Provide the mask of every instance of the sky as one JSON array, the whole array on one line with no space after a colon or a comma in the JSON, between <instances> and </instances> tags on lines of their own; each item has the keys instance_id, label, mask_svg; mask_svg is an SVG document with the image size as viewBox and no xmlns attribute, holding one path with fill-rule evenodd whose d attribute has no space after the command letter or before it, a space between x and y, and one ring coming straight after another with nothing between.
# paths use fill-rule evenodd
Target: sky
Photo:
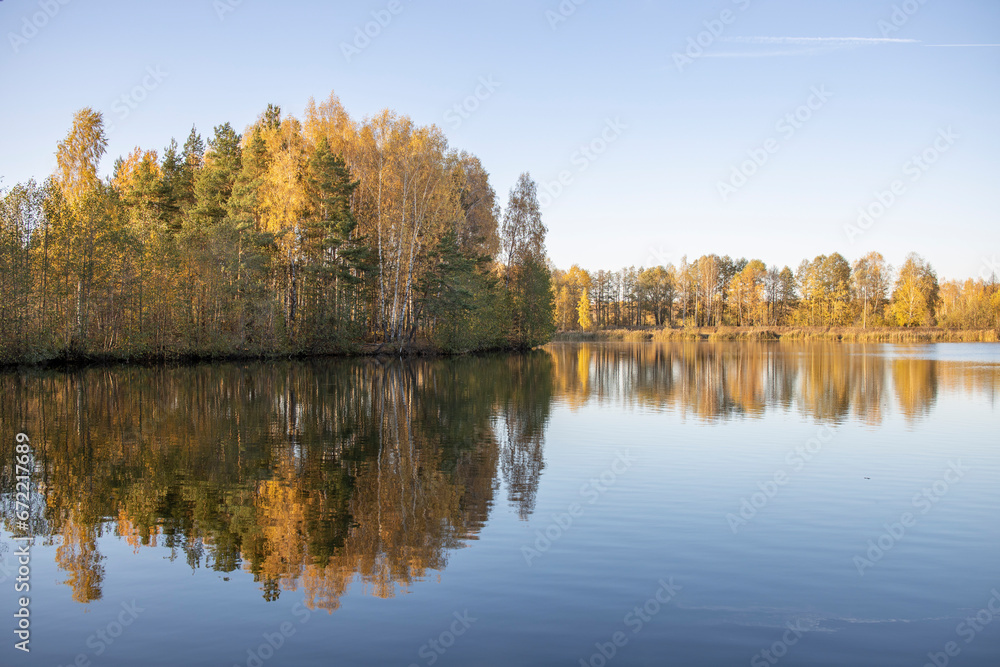
<instances>
[{"instance_id":1,"label":"sky","mask_svg":"<svg viewBox=\"0 0 1000 667\"><path fill-rule=\"evenodd\" d=\"M102 172L135 147L161 150L175 137L182 144L193 124L205 137L225 121L242 131L272 102L299 118L310 97L322 100L334 92L355 120L388 108L444 130L452 147L479 155L503 203L520 173L528 171L539 185L549 253L556 266L598 269L659 265L713 253L796 267L802 259L838 251L851 261L874 249L897 267L912 250L928 258L942 279L1000 274L1000 186L1000 3L995 0L563 0L459 2L439 0L358 0L351 2L232 0L104 0L0 0L0 179L0 188L54 172L56 143L67 134L73 112L88 105L104 113L110 141Z\"/></svg>"}]
</instances>

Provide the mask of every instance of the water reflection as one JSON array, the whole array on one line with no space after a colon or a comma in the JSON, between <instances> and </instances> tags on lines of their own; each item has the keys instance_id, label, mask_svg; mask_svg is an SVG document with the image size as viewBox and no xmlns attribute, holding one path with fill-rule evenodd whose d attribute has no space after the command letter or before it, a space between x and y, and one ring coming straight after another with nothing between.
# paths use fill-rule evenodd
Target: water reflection
<instances>
[{"instance_id":1,"label":"water reflection","mask_svg":"<svg viewBox=\"0 0 1000 667\"><path fill-rule=\"evenodd\" d=\"M116 536L134 549L159 548L193 568L251 572L267 601L301 588L309 607L333 611L353 583L372 595L391 598L428 573L445 569L451 551L478 537L502 488L522 520L531 516L544 465L544 435L554 401L578 410L590 403L615 402L711 421L762 416L771 410L794 411L826 423L853 419L877 425L894 409L908 421L926 418L944 390L993 399L1000 377L998 365L888 355L878 346L701 343L556 345L532 354L451 360L379 361L371 360L219 365L178 368L99 368L72 373L36 372L0 375L0 429L6 434L27 430L36 446L38 498L32 525L39 541L58 546L55 557L76 602L100 600L105 574L100 538ZM4 520L13 515L13 438L2 438Z\"/></svg>"},{"instance_id":2,"label":"water reflection","mask_svg":"<svg viewBox=\"0 0 1000 667\"><path fill-rule=\"evenodd\" d=\"M927 356L887 354L887 346L832 343L791 344L785 343L705 343L561 344L548 348L554 359L555 395L575 410L593 402L614 402L629 407L671 411L708 421L762 416L769 410L794 410L821 422L841 422L850 418L874 425L881 423L893 404L908 421L925 417L932 411L942 388L994 398L1000 376L1000 365L975 361L940 361Z\"/></svg>"},{"instance_id":3,"label":"water reflection","mask_svg":"<svg viewBox=\"0 0 1000 667\"><path fill-rule=\"evenodd\" d=\"M309 606L333 611L351 583L357 579L368 593L389 598L432 570L443 570L450 551L476 535L486 521L502 476L519 515L530 516L542 463L542 440L551 400L551 356L541 352L527 355L446 361L391 362L363 361L204 366L174 369L98 369L65 375L54 373L2 377L2 429L9 434L25 429L37 445L36 477L45 502L33 530L40 540L59 544L56 559L76 602L99 600L104 573L98 538L111 532L136 548L160 547L191 565L229 573L240 568L253 572L267 601L302 586ZM4 504L12 504L13 472L8 464L3 476ZM12 450L2 460L13 461Z\"/></svg>"}]
</instances>

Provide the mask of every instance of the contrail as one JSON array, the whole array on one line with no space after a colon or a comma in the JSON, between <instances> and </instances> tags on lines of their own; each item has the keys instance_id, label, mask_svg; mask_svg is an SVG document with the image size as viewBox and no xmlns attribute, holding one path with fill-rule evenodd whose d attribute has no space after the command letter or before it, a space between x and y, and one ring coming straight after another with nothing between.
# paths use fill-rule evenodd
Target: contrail
<instances>
[{"instance_id":1,"label":"contrail","mask_svg":"<svg viewBox=\"0 0 1000 667\"><path fill-rule=\"evenodd\" d=\"M811 45L825 44L832 45L865 45L911 43L920 43L915 39L879 38L853 37L783 37L750 36L746 37L737 37L721 38L720 41L757 44L778 44Z\"/></svg>"},{"instance_id":2,"label":"contrail","mask_svg":"<svg viewBox=\"0 0 1000 667\"><path fill-rule=\"evenodd\" d=\"M729 43L797 47L780 50L707 53L703 57L724 58L758 58L821 54L849 48L895 44L919 44L921 40L911 39L854 37L801 37L779 36L745 36L743 37L723 37L718 41Z\"/></svg>"}]
</instances>

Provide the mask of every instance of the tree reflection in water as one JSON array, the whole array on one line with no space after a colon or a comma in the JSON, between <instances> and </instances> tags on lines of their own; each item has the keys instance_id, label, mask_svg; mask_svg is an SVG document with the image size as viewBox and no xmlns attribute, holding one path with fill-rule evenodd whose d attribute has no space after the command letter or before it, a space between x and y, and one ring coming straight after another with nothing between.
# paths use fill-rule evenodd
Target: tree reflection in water
<instances>
[{"instance_id":1,"label":"tree reflection in water","mask_svg":"<svg viewBox=\"0 0 1000 667\"><path fill-rule=\"evenodd\" d=\"M56 560L79 603L100 599L105 572L99 538L113 534L137 550L158 547L195 568L251 572L268 601L301 587L309 607L334 611L353 582L378 597L392 597L431 572L445 569L450 552L477 538L502 488L521 519L531 517L544 463L545 432L554 400L576 411L593 402L616 402L708 421L761 417L770 411L796 411L826 424L851 419L878 425L893 405L906 420L922 419L932 410L941 389L993 395L998 383L998 367L882 355L875 346L705 343L557 345L530 354L405 361L349 360L204 365L178 368L96 368L70 373L31 371L0 376L0 424L4 433L29 432L36 449L36 477L43 500L33 522L38 539L57 546ZM4 517L12 517L13 438L2 442Z\"/></svg>"}]
</instances>

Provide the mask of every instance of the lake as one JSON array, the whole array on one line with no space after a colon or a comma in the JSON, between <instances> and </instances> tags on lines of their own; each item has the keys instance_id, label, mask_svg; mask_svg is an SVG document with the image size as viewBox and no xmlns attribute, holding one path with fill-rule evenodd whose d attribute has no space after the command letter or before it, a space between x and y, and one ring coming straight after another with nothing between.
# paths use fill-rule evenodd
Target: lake
<instances>
[{"instance_id":1,"label":"lake","mask_svg":"<svg viewBox=\"0 0 1000 667\"><path fill-rule=\"evenodd\" d=\"M343 359L166 367L99 367L70 372L32 370L0 375L0 461L4 523L0 548L0 615L3 625L0 665L242 666L383 665L637 665L1000 666L1000 344L885 345L705 343L553 344L530 354L415 360ZM21 596L29 596L30 654L14 649ZM28 592L18 592L18 549L30 544ZM18 473L31 498L17 496ZM18 453L17 433L31 439Z\"/></svg>"}]
</instances>

